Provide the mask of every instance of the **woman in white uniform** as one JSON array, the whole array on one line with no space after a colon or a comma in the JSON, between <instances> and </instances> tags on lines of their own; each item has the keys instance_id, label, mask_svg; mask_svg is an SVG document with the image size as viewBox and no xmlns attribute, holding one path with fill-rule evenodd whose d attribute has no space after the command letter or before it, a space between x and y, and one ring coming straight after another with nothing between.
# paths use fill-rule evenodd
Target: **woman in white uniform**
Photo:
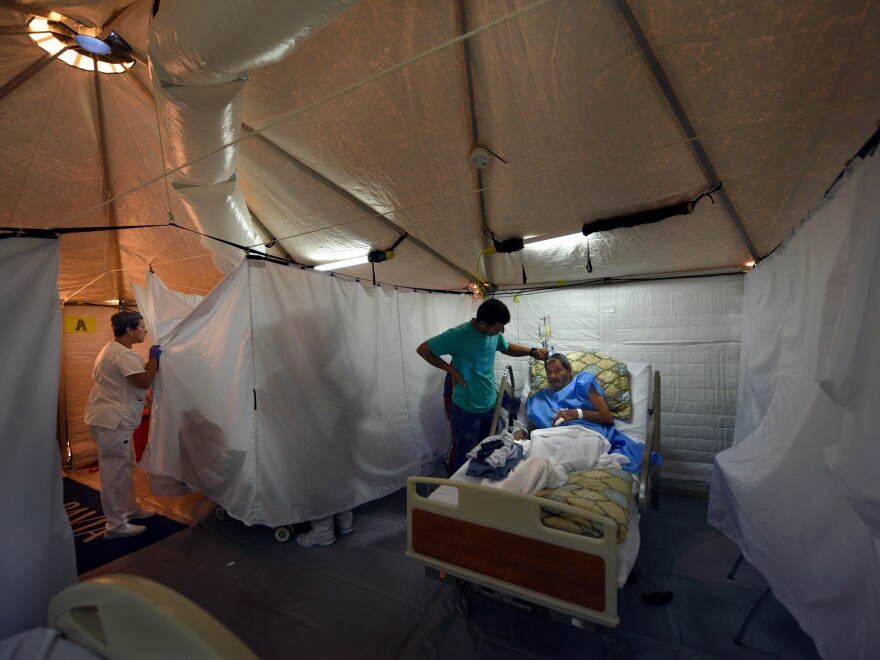
<instances>
[{"instance_id":1,"label":"woman in white uniform","mask_svg":"<svg viewBox=\"0 0 880 660\"><path fill-rule=\"evenodd\" d=\"M98 355L93 370L94 386L86 406L85 421L98 448L102 506L107 520L104 538L109 539L134 536L143 532L146 527L128 522L149 517L154 513L140 510L136 499L133 479L132 436L142 419L145 395L155 376L161 351L158 345L151 346L146 366L131 346L145 340L147 332L142 316L138 312L122 311L110 317L115 339L107 344Z\"/></svg>"}]
</instances>

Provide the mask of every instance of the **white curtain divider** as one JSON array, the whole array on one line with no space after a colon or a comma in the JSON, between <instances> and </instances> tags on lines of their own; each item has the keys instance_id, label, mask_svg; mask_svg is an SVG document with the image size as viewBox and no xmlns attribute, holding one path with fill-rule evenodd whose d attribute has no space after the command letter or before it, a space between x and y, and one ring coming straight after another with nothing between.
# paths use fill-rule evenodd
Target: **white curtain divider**
<instances>
[{"instance_id":1,"label":"white curtain divider","mask_svg":"<svg viewBox=\"0 0 880 660\"><path fill-rule=\"evenodd\" d=\"M827 199L785 246L746 277L739 393L734 447L717 454L708 520L739 544L746 558L764 575L775 594L811 636L825 658L880 658L880 444L877 437L880 426L880 354L878 350L880 287L880 157L855 162Z\"/></svg>"},{"instance_id":2,"label":"white curtain divider","mask_svg":"<svg viewBox=\"0 0 880 660\"><path fill-rule=\"evenodd\" d=\"M257 260L241 262L205 299L183 298L164 288L156 277L149 273L147 289L136 289L138 304L163 349L154 395L150 443L142 464L152 474L172 478L206 494L245 524L284 525L322 517L380 497L404 486L407 475L428 473L449 442L449 426L442 414L442 373L423 362L414 351L420 341L474 315L471 298L364 287L360 284Z\"/></svg>"},{"instance_id":3,"label":"white curtain divider","mask_svg":"<svg viewBox=\"0 0 880 660\"><path fill-rule=\"evenodd\" d=\"M31 238L9 238L0 242L0 303L10 316L0 327L0 446L8 468L0 482L0 529L0 584L3 590L0 605L0 639L46 624L49 600L58 592L76 582L75 551L71 527L63 505L62 476L56 430L61 353L62 317L57 285L59 270L59 241Z\"/></svg>"}]
</instances>

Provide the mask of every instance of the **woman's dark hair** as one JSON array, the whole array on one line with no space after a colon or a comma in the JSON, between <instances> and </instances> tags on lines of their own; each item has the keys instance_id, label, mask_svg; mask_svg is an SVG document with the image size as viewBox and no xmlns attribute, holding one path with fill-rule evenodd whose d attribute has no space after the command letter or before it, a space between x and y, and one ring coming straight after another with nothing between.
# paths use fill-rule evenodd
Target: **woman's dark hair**
<instances>
[{"instance_id":1,"label":"woman's dark hair","mask_svg":"<svg viewBox=\"0 0 880 660\"><path fill-rule=\"evenodd\" d=\"M477 310L476 317L477 321L481 321L489 325L493 325L499 323L506 325L510 320L510 314L508 309L504 303L497 299L493 298L482 303Z\"/></svg>"},{"instance_id":2,"label":"woman's dark hair","mask_svg":"<svg viewBox=\"0 0 880 660\"><path fill-rule=\"evenodd\" d=\"M125 335L127 328L136 329L143 318L140 313L127 310L123 310L111 316L111 323L115 337L120 337Z\"/></svg>"},{"instance_id":3,"label":"woman's dark hair","mask_svg":"<svg viewBox=\"0 0 880 660\"><path fill-rule=\"evenodd\" d=\"M545 367L552 361L559 361L566 370L571 371L572 369L571 363L569 359L563 354L559 353L554 353L547 358L545 362Z\"/></svg>"}]
</instances>

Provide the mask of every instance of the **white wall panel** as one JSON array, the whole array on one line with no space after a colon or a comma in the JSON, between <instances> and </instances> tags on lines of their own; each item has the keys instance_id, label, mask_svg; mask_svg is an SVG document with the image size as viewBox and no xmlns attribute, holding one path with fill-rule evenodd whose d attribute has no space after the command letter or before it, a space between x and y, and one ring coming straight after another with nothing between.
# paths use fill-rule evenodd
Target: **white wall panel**
<instances>
[{"instance_id":1,"label":"white wall panel","mask_svg":"<svg viewBox=\"0 0 880 660\"><path fill-rule=\"evenodd\" d=\"M549 292L521 294L516 302L513 295L498 296L510 307L512 319L505 333L509 341L530 346L538 345L540 319L547 314L551 320L551 344L558 351L595 349L625 361L651 363L663 378L663 430L664 476L708 485L714 454L731 445L738 384L743 277L735 275L712 278L649 282L563 289ZM518 388L525 382L528 360L504 358L497 362L498 371L505 363L513 365Z\"/></svg>"}]
</instances>

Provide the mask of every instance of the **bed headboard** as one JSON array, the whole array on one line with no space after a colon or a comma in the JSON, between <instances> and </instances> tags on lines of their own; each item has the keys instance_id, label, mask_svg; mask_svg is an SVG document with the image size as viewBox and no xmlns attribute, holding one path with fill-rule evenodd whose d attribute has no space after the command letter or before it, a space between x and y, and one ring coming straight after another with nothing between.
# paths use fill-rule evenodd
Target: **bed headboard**
<instances>
[{"instance_id":1,"label":"bed headboard","mask_svg":"<svg viewBox=\"0 0 880 660\"><path fill-rule=\"evenodd\" d=\"M623 433L632 439L641 442L645 441L648 431L648 427L650 419L649 410L652 404L653 392L653 370L651 364L628 362L627 367L629 375L630 391L633 413L630 421L626 422L619 420L615 420L615 427Z\"/></svg>"}]
</instances>

